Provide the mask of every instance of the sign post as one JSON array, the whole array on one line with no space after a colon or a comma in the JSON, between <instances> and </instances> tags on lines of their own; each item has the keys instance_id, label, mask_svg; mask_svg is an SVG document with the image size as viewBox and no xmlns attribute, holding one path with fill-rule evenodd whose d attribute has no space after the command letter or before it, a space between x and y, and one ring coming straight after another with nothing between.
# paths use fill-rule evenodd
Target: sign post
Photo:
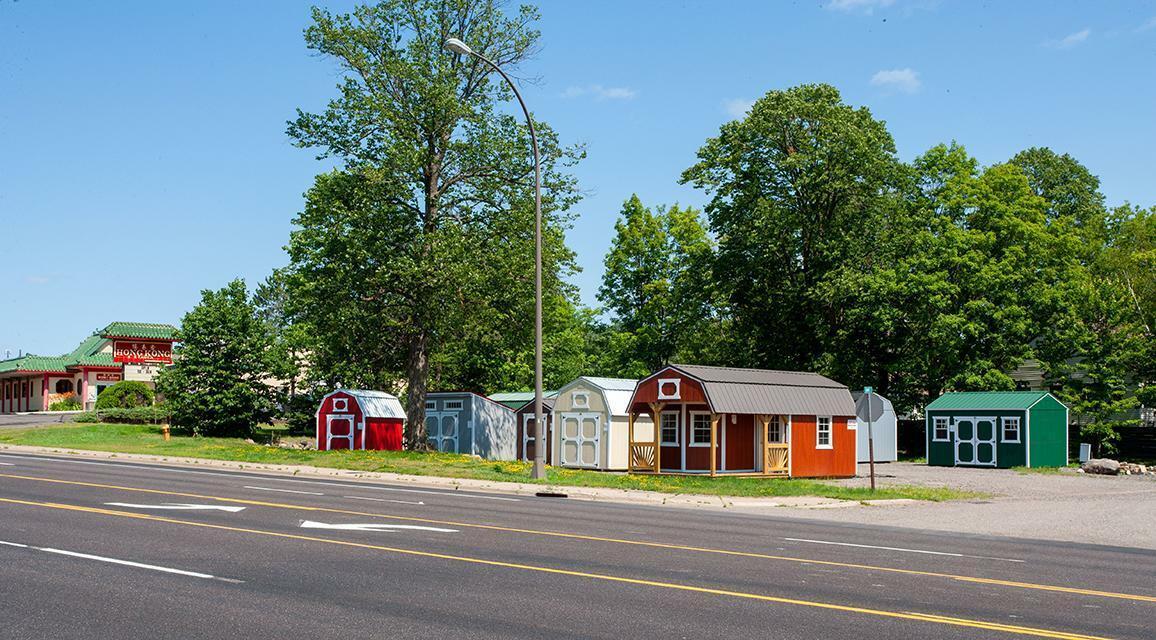
<instances>
[{"instance_id":1,"label":"sign post","mask_svg":"<svg viewBox=\"0 0 1156 640\"><path fill-rule=\"evenodd\" d=\"M872 413L873 387L867 385L864 389L867 402L867 421L869 453L870 486L873 493L876 489L876 482L874 462L873 435L873 417Z\"/></svg>"}]
</instances>

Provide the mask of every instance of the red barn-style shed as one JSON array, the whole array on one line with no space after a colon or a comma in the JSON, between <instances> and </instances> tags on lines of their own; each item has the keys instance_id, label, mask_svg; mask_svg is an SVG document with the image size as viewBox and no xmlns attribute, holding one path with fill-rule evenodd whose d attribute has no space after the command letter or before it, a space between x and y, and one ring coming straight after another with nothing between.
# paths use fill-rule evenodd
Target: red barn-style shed
<instances>
[{"instance_id":1,"label":"red barn-style shed","mask_svg":"<svg viewBox=\"0 0 1156 640\"><path fill-rule=\"evenodd\" d=\"M803 477L852 477L856 471L856 416L854 403L848 387L815 373L674 364L640 381L629 404L629 471L635 473L692 474ZM636 416L649 414L655 427L645 426L647 433L635 432Z\"/></svg>"},{"instance_id":2,"label":"red barn-style shed","mask_svg":"<svg viewBox=\"0 0 1156 640\"><path fill-rule=\"evenodd\" d=\"M406 416L398 398L388 393L379 391L338 389L323 397L316 414L317 450L346 449L399 450L403 449L402 432Z\"/></svg>"}]
</instances>

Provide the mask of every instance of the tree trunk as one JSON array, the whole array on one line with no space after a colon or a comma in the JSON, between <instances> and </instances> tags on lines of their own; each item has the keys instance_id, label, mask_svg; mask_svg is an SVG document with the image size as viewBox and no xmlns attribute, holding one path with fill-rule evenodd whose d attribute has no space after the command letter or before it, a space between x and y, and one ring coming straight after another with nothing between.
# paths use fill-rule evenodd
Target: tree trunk
<instances>
[{"instance_id":1,"label":"tree trunk","mask_svg":"<svg viewBox=\"0 0 1156 640\"><path fill-rule=\"evenodd\" d=\"M420 451L428 450L426 427L425 404L429 371L428 348L428 336L422 331L410 339L406 368L407 378L407 396L406 411L407 419L405 433L406 449Z\"/></svg>"}]
</instances>

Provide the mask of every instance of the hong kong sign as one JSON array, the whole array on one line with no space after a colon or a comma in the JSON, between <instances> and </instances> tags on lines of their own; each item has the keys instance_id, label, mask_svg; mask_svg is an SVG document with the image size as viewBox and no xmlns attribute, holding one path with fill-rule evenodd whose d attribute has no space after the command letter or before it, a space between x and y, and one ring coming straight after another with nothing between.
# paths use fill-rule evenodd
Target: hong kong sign
<instances>
[{"instance_id":1,"label":"hong kong sign","mask_svg":"<svg viewBox=\"0 0 1156 640\"><path fill-rule=\"evenodd\" d=\"M172 346L170 342L116 340L114 344L113 358L115 362L126 363L163 363L168 364L172 363Z\"/></svg>"}]
</instances>

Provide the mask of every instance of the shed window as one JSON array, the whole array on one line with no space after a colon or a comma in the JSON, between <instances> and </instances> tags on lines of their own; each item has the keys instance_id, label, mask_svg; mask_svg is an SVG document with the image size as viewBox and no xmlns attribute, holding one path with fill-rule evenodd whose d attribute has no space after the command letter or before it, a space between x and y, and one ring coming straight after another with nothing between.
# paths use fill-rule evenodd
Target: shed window
<instances>
[{"instance_id":1,"label":"shed window","mask_svg":"<svg viewBox=\"0 0 1156 640\"><path fill-rule=\"evenodd\" d=\"M816 437L816 448L821 449L829 449L833 448L832 443L832 417L821 416L816 419L817 432Z\"/></svg>"},{"instance_id":2,"label":"shed window","mask_svg":"<svg viewBox=\"0 0 1156 640\"><path fill-rule=\"evenodd\" d=\"M934 441L948 441L950 437L949 418L944 416L934 417L933 438Z\"/></svg>"},{"instance_id":3,"label":"shed window","mask_svg":"<svg viewBox=\"0 0 1156 640\"><path fill-rule=\"evenodd\" d=\"M665 412L661 414L661 443L664 445L679 445L679 413L675 412Z\"/></svg>"},{"instance_id":4,"label":"shed window","mask_svg":"<svg viewBox=\"0 0 1156 640\"><path fill-rule=\"evenodd\" d=\"M692 423L690 446L709 446L711 439L711 418L709 413L694 413L691 417Z\"/></svg>"},{"instance_id":5,"label":"shed window","mask_svg":"<svg viewBox=\"0 0 1156 640\"><path fill-rule=\"evenodd\" d=\"M657 386L657 398L660 400L675 400L680 399L680 385L681 379L659 379Z\"/></svg>"},{"instance_id":6,"label":"shed window","mask_svg":"<svg viewBox=\"0 0 1156 640\"><path fill-rule=\"evenodd\" d=\"M589 408L589 394L584 392L576 392L572 394L572 404L574 408Z\"/></svg>"},{"instance_id":7,"label":"shed window","mask_svg":"<svg viewBox=\"0 0 1156 640\"><path fill-rule=\"evenodd\" d=\"M348 411L348 398L335 398L333 401L333 410L336 412L343 412Z\"/></svg>"},{"instance_id":8,"label":"shed window","mask_svg":"<svg viewBox=\"0 0 1156 640\"><path fill-rule=\"evenodd\" d=\"M1005 442L1020 442L1020 417L1003 417L1002 422L1003 435L1002 440Z\"/></svg>"},{"instance_id":9,"label":"shed window","mask_svg":"<svg viewBox=\"0 0 1156 640\"><path fill-rule=\"evenodd\" d=\"M461 410L463 407L463 402L460 400L447 400L444 404L444 410Z\"/></svg>"},{"instance_id":10,"label":"shed window","mask_svg":"<svg viewBox=\"0 0 1156 640\"><path fill-rule=\"evenodd\" d=\"M780 417L776 415L771 417L768 426L768 442L775 443L784 443L782 423Z\"/></svg>"},{"instance_id":11,"label":"shed window","mask_svg":"<svg viewBox=\"0 0 1156 640\"><path fill-rule=\"evenodd\" d=\"M426 401L425 404L425 409L428 410L435 410L436 408L436 402L434 401Z\"/></svg>"}]
</instances>

